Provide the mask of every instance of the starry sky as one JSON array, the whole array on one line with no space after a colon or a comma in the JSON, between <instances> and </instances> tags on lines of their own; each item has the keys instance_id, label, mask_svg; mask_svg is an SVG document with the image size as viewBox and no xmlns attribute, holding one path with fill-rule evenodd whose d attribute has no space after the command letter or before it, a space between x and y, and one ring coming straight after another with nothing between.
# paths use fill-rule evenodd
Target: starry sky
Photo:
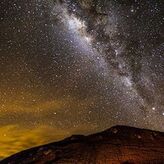
<instances>
[{"instance_id":1,"label":"starry sky","mask_svg":"<svg viewBox=\"0 0 164 164\"><path fill-rule=\"evenodd\" d=\"M164 16L162 10L164 7L162 0L128 0L126 1L118 0L14 0L1 0L0 3L0 146L0 159L24 149L34 146L58 140L73 134L88 134L104 130L118 124L133 126L141 128L147 128L164 132L164 34L163 28Z\"/></svg>"}]
</instances>

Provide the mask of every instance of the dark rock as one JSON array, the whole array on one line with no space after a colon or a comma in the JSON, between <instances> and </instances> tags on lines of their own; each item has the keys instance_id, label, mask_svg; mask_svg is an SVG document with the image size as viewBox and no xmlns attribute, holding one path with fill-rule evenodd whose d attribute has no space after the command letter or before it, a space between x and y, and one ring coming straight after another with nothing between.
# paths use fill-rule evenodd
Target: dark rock
<instances>
[{"instance_id":1,"label":"dark rock","mask_svg":"<svg viewBox=\"0 0 164 164\"><path fill-rule=\"evenodd\" d=\"M78 135L74 135L62 141L52 143L34 148L26 150L11 156L11 157L7 158L0 162L2 164L20 164L37 163L41 163L70 164L68 163L77 164L89 164L122 163L126 164L135 163L164 163L164 133L130 127L124 126L115 126L103 132L87 136Z\"/></svg>"}]
</instances>

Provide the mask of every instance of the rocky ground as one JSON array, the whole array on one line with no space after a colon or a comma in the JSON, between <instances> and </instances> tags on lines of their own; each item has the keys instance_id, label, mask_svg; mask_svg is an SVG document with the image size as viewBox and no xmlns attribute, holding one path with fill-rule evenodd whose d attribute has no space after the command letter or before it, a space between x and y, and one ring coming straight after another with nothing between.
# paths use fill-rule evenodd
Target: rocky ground
<instances>
[{"instance_id":1,"label":"rocky ground","mask_svg":"<svg viewBox=\"0 0 164 164\"><path fill-rule=\"evenodd\" d=\"M74 135L62 141L52 143L34 148L23 151L12 156L0 162L2 164L8 164L6 163L15 164L41 163L70 164L68 163L75 164L90 164L123 163L164 163L164 133L148 130L124 126L115 126L103 132L87 136L79 135Z\"/></svg>"}]
</instances>

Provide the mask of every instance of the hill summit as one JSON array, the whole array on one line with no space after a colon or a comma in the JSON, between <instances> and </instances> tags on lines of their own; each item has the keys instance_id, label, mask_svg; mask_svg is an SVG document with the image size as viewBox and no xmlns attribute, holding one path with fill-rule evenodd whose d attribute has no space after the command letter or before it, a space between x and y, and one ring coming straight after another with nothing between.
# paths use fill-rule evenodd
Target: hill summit
<instances>
[{"instance_id":1,"label":"hill summit","mask_svg":"<svg viewBox=\"0 0 164 164\"><path fill-rule=\"evenodd\" d=\"M61 141L48 144L26 150L18 153L7 158L0 162L2 164L6 164L8 163L13 164L17 164L21 163L22 164L35 163L70 164L91 164L126 163L164 163L164 133L145 129L141 129L132 127L124 126L115 126L102 132L94 134L88 136L78 135L74 135Z\"/></svg>"}]
</instances>

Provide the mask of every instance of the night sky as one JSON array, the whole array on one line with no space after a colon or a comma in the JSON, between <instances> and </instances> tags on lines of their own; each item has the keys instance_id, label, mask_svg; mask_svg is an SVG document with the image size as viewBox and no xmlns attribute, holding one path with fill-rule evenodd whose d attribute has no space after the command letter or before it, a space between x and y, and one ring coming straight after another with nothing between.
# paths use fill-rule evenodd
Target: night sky
<instances>
[{"instance_id":1,"label":"night sky","mask_svg":"<svg viewBox=\"0 0 164 164\"><path fill-rule=\"evenodd\" d=\"M1 0L0 3L0 146L0 159L19 151L34 146L58 140L73 134L87 134L97 132L118 124L133 126L141 128L147 128L160 131L164 131L164 35L163 27L164 17L163 13L164 7L163 0L128 0L126 1L118 0L29 0Z\"/></svg>"}]
</instances>

